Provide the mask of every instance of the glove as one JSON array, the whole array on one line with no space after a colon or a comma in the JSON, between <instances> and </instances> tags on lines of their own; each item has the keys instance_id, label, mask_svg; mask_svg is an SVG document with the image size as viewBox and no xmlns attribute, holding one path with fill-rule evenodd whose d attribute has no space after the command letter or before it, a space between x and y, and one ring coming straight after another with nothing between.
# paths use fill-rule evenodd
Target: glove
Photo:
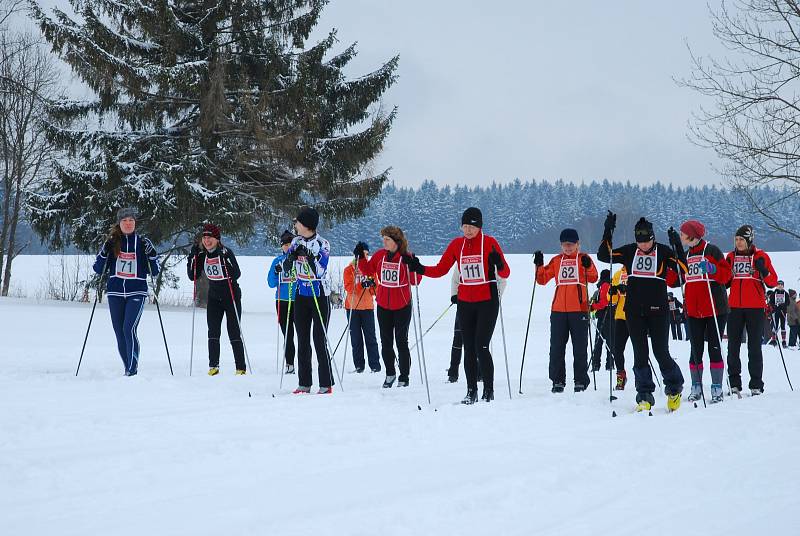
<instances>
[{"instance_id":1,"label":"glove","mask_svg":"<svg viewBox=\"0 0 800 536\"><path fill-rule=\"evenodd\" d=\"M716 266L712 263L706 260L702 260L704 261L700 261L699 266L700 270L703 275L713 275L717 270Z\"/></svg>"},{"instance_id":2,"label":"glove","mask_svg":"<svg viewBox=\"0 0 800 536\"><path fill-rule=\"evenodd\" d=\"M585 269L589 269L592 265L592 261L589 255L585 254L581 256L581 264Z\"/></svg>"},{"instance_id":3,"label":"glove","mask_svg":"<svg viewBox=\"0 0 800 536\"><path fill-rule=\"evenodd\" d=\"M418 258L412 254L405 254L401 257L401 261L408 266L409 270L420 275L424 275L425 270Z\"/></svg>"},{"instance_id":4,"label":"glove","mask_svg":"<svg viewBox=\"0 0 800 536\"><path fill-rule=\"evenodd\" d=\"M276 263L274 266L274 272L279 275L284 272L284 271L283 267L281 263Z\"/></svg>"},{"instance_id":5,"label":"glove","mask_svg":"<svg viewBox=\"0 0 800 536\"><path fill-rule=\"evenodd\" d=\"M493 247L487 258L489 266L494 266L498 270L503 270L504 266L501 256L494 247Z\"/></svg>"},{"instance_id":6,"label":"glove","mask_svg":"<svg viewBox=\"0 0 800 536\"><path fill-rule=\"evenodd\" d=\"M299 243L295 248L293 252L295 258L300 257L313 258L313 256L309 250L303 245Z\"/></svg>"},{"instance_id":7,"label":"glove","mask_svg":"<svg viewBox=\"0 0 800 536\"><path fill-rule=\"evenodd\" d=\"M365 250L362 242L359 242L356 246L353 251L354 256L359 259L363 258L365 254Z\"/></svg>"},{"instance_id":8,"label":"glove","mask_svg":"<svg viewBox=\"0 0 800 536\"><path fill-rule=\"evenodd\" d=\"M617 286L617 291L621 294L623 295L626 294L627 289L627 285L625 284L621 284Z\"/></svg>"},{"instance_id":9,"label":"glove","mask_svg":"<svg viewBox=\"0 0 800 536\"><path fill-rule=\"evenodd\" d=\"M616 226L616 214L609 210L605 219L604 226L604 238L609 240L612 236Z\"/></svg>"},{"instance_id":10,"label":"glove","mask_svg":"<svg viewBox=\"0 0 800 536\"><path fill-rule=\"evenodd\" d=\"M295 259L290 255L288 255L286 259L283 261L282 265L283 273L286 274L290 274L294 268Z\"/></svg>"},{"instance_id":11,"label":"glove","mask_svg":"<svg viewBox=\"0 0 800 536\"><path fill-rule=\"evenodd\" d=\"M539 267L543 266L544 262L542 251L538 250L534 252L534 261L535 266Z\"/></svg>"},{"instance_id":12,"label":"glove","mask_svg":"<svg viewBox=\"0 0 800 536\"><path fill-rule=\"evenodd\" d=\"M190 250L190 256L195 257L199 255L201 251L199 246L197 243L193 244Z\"/></svg>"},{"instance_id":13,"label":"glove","mask_svg":"<svg viewBox=\"0 0 800 536\"><path fill-rule=\"evenodd\" d=\"M156 256L157 254L156 250L152 243L149 239L145 239L144 242L144 251L147 256L150 257Z\"/></svg>"},{"instance_id":14,"label":"glove","mask_svg":"<svg viewBox=\"0 0 800 536\"><path fill-rule=\"evenodd\" d=\"M365 289L372 288L370 287L375 287L375 281L371 279L367 279L361 282L361 287Z\"/></svg>"},{"instance_id":15,"label":"glove","mask_svg":"<svg viewBox=\"0 0 800 536\"><path fill-rule=\"evenodd\" d=\"M617 294L618 292L618 291L617 287L611 286L608 291L609 295L609 296L613 296Z\"/></svg>"},{"instance_id":16,"label":"glove","mask_svg":"<svg viewBox=\"0 0 800 536\"><path fill-rule=\"evenodd\" d=\"M452 295L450 299L451 304L456 305L457 305L458 299L457 295Z\"/></svg>"},{"instance_id":17,"label":"glove","mask_svg":"<svg viewBox=\"0 0 800 536\"><path fill-rule=\"evenodd\" d=\"M766 278L769 274L769 270L767 269L765 261L763 257L758 257L755 261L754 265L756 270L761 276L762 278Z\"/></svg>"},{"instance_id":18,"label":"glove","mask_svg":"<svg viewBox=\"0 0 800 536\"><path fill-rule=\"evenodd\" d=\"M675 227L670 227L667 232L670 244L674 247L676 244L680 244L681 243L679 233L673 228Z\"/></svg>"}]
</instances>

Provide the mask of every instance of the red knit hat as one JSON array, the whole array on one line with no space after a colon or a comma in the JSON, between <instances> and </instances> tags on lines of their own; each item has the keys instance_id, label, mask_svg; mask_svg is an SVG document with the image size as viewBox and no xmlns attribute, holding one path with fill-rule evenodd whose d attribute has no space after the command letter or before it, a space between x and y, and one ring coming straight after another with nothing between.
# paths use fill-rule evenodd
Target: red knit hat
<instances>
[{"instance_id":1,"label":"red knit hat","mask_svg":"<svg viewBox=\"0 0 800 536\"><path fill-rule=\"evenodd\" d=\"M688 237L694 239L694 238L701 239L705 234L705 229L704 225L700 222L696 220L688 220L680 226L680 231L687 235Z\"/></svg>"},{"instance_id":2,"label":"red knit hat","mask_svg":"<svg viewBox=\"0 0 800 536\"><path fill-rule=\"evenodd\" d=\"M209 223L203 224L202 232L202 236L210 236L216 238L214 239L220 240L221 234L220 228L216 225Z\"/></svg>"}]
</instances>

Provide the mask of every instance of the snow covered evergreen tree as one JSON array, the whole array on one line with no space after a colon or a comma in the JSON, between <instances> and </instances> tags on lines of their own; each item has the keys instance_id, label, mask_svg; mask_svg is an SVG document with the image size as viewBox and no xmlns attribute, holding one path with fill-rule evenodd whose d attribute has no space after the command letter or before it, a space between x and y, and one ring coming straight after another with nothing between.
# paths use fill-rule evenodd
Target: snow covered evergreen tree
<instances>
[{"instance_id":1,"label":"snow covered evergreen tree","mask_svg":"<svg viewBox=\"0 0 800 536\"><path fill-rule=\"evenodd\" d=\"M73 14L54 8L50 13L32 0L31 11L47 41L95 95L91 100L55 102L51 111L61 122L48 124L48 135L72 155L30 202L32 223L39 234L58 247L64 240L86 250L94 248L120 206L135 206L141 211L144 230L155 241L181 245L203 219L220 224L228 235L244 241L259 221L276 221L293 215L300 204L315 204L329 221L358 216L386 182L387 172L371 173L369 164L381 150L396 111L383 112L375 105L396 78L397 56L365 76L348 80L342 71L357 53L354 44L334 54L335 30L313 46L305 46L327 0L70 0Z\"/></svg>"}]
</instances>

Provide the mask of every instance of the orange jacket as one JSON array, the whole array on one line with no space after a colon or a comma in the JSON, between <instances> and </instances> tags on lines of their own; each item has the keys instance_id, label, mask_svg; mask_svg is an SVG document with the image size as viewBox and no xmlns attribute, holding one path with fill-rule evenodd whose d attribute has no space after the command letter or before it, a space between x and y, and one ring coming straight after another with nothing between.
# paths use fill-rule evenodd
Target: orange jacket
<instances>
[{"instance_id":1,"label":"orange jacket","mask_svg":"<svg viewBox=\"0 0 800 536\"><path fill-rule=\"evenodd\" d=\"M371 278L366 276L361 273L356 274L355 265L355 260L347 265L343 273L343 282L346 293L346 299L344 305L345 309L350 310L370 310L374 309L373 293L372 289L362 287L361 282Z\"/></svg>"},{"instance_id":2,"label":"orange jacket","mask_svg":"<svg viewBox=\"0 0 800 536\"><path fill-rule=\"evenodd\" d=\"M584 268L581 263L581 258L585 256L591 261L591 257L584 253L579 253L571 258L563 254L559 254L553 257L548 264L544 265L537 270L536 280L539 285L546 285L552 278L558 281L551 308L552 312L588 312L589 308L588 292L586 287L587 283L595 283L598 279L598 273L593 261L588 269ZM566 261L562 272L562 260ZM564 279L564 283L559 282Z\"/></svg>"}]
</instances>

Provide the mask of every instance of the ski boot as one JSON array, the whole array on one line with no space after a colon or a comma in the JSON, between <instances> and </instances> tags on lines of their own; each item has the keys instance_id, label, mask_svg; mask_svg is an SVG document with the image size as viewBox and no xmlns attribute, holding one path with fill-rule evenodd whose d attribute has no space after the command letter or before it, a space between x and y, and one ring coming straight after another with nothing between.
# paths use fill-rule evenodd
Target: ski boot
<instances>
[{"instance_id":1,"label":"ski boot","mask_svg":"<svg viewBox=\"0 0 800 536\"><path fill-rule=\"evenodd\" d=\"M246 370L241 369L237 369L235 372L235 375L240 376L246 375Z\"/></svg>"},{"instance_id":2,"label":"ski boot","mask_svg":"<svg viewBox=\"0 0 800 536\"><path fill-rule=\"evenodd\" d=\"M484 386L483 394L482 395L481 400L483 400L487 402L491 402L494 398L494 393L492 388L488 388Z\"/></svg>"},{"instance_id":3,"label":"ski boot","mask_svg":"<svg viewBox=\"0 0 800 536\"><path fill-rule=\"evenodd\" d=\"M782 342L782 347L783 349L787 349L788 348L787 343L784 339Z\"/></svg>"},{"instance_id":4,"label":"ski boot","mask_svg":"<svg viewBox=\"0 0 800 536\"><path fill-rule=\"evenodd\" d=\"M565 388L564 384L560 383L553 383L553 385L551 389L551 393L563 393Z\"/></svg>"},{"instance_id":5,"label":"ski boot","mask_svg":"<svg viewBox=\"0 0 800 536\"><path fill-rule=\"evenodd\" d=\"M703 388L702 383L693 383L692 386L690 395L686 399L691 402L695 402L703 398Z\"/></svg>"},{"instance_id":6,"label":"ski boot","mask_svg":"<svg viewBox=\"0 0 800 536\"><path fill-rule=\"evenodd\" d=\"M408 387L409 385L409 380L408 376L405 376L401 375L398 380L397 386L400 387Z\"/></svg>"},{"instance_id":7,"label":"ski boot","mask_svg":"<svg viewBox=\"0 0 800 536\"><path fill-rule=\"evenodd\" d=\"M615 390L620 391L624 390L626 385L627 381L626 371L622 370L617 372L616 377L616 385Z\"/></svg>"},{"instance_id":8,"label":"ski boot","mask_svg":"<svg viewBox=\"0 0 800 536\"><path fill-rule=\"evenodd\" d=\"M219 368L217 367L210 367L208 371L208 375L211 376L215 376L219 374L220 372Z\"/></svg>"},{"instance_id":9,"label":"ski boot","mask_svg":"<svg viewBox=\"0 0 800 536\"><path fill-rule=\"evenodd\" d=\"M467 405L471 405L477 402L478 398L477 389L473 389L469 388L465 397L462 399L461 404Z\"/></svg>"},{"instance_id":10,"label":"ski boot","mask_svg":"<svg viewBox=\"0 0 800 536\"><path fill-rule=\"evenodd\" d=\"M731 394L736 396L741 399L742 397L742 391L741 387L738 387L734 386L732 387L731 388Z\"/></svg>"},{"instance_id":11,"label":"ski boot","mask_svg":"<svg viewBox=\"0 0 800 536\"><path fill-rule=\"evenodd\" d=\"M669 412L673 412L679 409L681 402L682 393L678 393L674 395L667 395L667 405Z\"/></svg>"},{"instance_id":12,"label":"ski boot","mask_svg":"<svg viewBox=\"0 0 800 536\"><path fill-rule=\"evenodd\" d=\"M285 374L294 374L295 372L295 366L292 364L287 364L285 370Z\"/></svg>"},{"instance_id":13,"label":"ski boot","mask_svg":"<svg viewBox=\"0 0 800 536\"><path fill-rule=\"evenodd\" d=\"M652 393L637 393L636 399L637 401L636 410L637 412L648 411L648 413L655 404L655 400Z\"/></svg>"},{"instance_id":14,"label":"ski boot","mask_svg":"<svg viewBox=\"0 0 800 536\"><path fill-rule=\"evenodd\" d=\"M293 394L309 394L311 391L311 387L309 386L298 386L293 392Z\"/></svg>"},{"instance_id":15,"label":"ski boot","mask_svg":"<svg viewBox=\"0 0 800 536\"><path fill-rule=\"evenodd\" d=\"M364 372L365 368L366 367L360 366L362 367L357 367L355 370L355 372L360 374Z\"/></svg>"},{"instance_id":16,"label":"ski boot","mask_svg":"<svg viewBox=\"0 0 800 536\"><path fill-rule=\"evenodd\" d=\"M447 372L447 379L448 383L457 383L458 381L459 375L457 370L455 371L448 369Z\"/></svg>"},{"instance_id":17,"label":"ski boot","mask_svg":"<svg viewBox=\"0 0 800 536\"><path fill-rule=\"evenodd\" d=\"M711 398L710 403L714 404L719 403L723 401L723 390L721 384L711 384Z\"/></svg>"},{"instance_id":18,"label":"ski boot","mask_svg":"<svg viewBox=\"0 0 800 536\"><path fill-rule=\"evenodd\" d=\"M333 393L332 388L333 387L320 387L317 393L318 394L331 394Z\"/></svg>"},{"instance_id":19,"label":"ski boot","mask_svg":"<svg viewBox=\"0 0 800 536\"><path fill-rule=\"evenodd\" d=\"M579 383L575 383L574 386L574 391L575 393L582 392L586 391L587 387L586 385Z\"/></svg>"},{"instance_id":20,"label":"ski boot","mask_svg":"<svg viewBox=\"0 0 800 536\"><path fill-rule=\"evenodd\" d=\"M755 389L751 389L751 396L758 396L763 394L763 389L753 388Z\"/></svg>"},{"instance_id":21,"label":"ski boot","mask_svg":"<svg viewBox=\"0 0 800 536\"><path fill-rule=\"evenodd\" d=\"M382 387L385 388L391 388L393 385L396 379L396 375L387 375L384 382Z\"/></svg>"}]
</instances>

